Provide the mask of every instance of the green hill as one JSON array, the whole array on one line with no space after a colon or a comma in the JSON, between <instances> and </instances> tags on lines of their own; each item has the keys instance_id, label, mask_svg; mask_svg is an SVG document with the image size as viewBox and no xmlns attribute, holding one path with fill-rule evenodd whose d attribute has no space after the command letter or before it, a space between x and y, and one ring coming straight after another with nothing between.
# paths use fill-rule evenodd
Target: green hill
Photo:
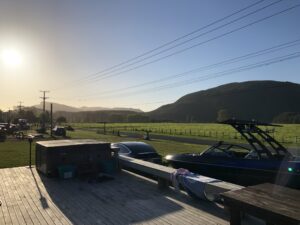
<instances>
[{"instance_id":1,"label":"green hill","mask_svg":"<svg viewBox=\"0 0 300 225\"><path fill-rule=\"evenodd\" d=\"M165 121L188 122L213 122L231 117L242 119L254 119L269 122L281 115L290 115L286 112L292 112L298 114L300 113L300 84L288 82L268 81L249 81L247 82L227 84L206 90L189 94L182 97L174 103L162 106L148 114L152 120Z\"/></svg>"}]
</instances>

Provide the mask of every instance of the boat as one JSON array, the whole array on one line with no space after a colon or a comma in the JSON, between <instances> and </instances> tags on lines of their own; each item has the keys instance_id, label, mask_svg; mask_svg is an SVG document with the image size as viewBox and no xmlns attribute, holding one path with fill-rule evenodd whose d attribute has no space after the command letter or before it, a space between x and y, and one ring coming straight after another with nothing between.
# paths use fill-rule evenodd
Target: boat
<instances>
[{"instance_id":1,"label":"boat","mask_svg":"<svg viewBox=\"0 0 300 225\"><path fill-rule=\"evenodd\" d=\"M258 122L253 120L250 121L231 119L221 122L225 124L232 126L235 130L241 134L248 144L237 144L220 141L208 148L204 151L199 153L191 153L167 155L166 160L173 168L185 168L192 172L237 184L245 186L254 185L268 182L284 186L300 189L300 158L293 155L281 144L270 135L268 131L262 129L261 126L279 126L274 124Z\"/></svg>"}]
</instances>

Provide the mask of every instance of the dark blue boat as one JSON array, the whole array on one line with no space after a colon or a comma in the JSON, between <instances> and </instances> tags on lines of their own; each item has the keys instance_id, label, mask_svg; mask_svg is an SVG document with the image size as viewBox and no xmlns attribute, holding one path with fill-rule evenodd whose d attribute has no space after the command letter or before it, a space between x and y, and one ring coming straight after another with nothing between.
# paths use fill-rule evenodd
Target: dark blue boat
<instances>
[{"instance_id":1,"label":"dark blue boat","mask_svg":"<svg viewBox=\"0 0 300 225\"><path fill-rule=\"evenodd\" d=\"M241 145L223 142L219 142L200 153L192 153L172 155L167 155L166 160L175 168L185 168L193 172L234 183L247 186L267 182L275 183L281 185L290 187L300 189L300 159L294 156L283 146L266 132L257 126L278 126L254 121L245 121L232 119L222 122L230 125L238 131L247 141L250 145Z\"/></svg>"}]
</instances>

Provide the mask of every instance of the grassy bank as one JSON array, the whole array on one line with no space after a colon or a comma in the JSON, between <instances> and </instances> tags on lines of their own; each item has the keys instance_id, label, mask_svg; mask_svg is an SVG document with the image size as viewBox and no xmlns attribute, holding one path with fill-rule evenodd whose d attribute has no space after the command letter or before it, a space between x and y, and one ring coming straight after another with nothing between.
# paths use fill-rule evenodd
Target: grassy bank
<instances>
[{"instance_id":1,"label":"grassy bank","mask_svg":"<svg viewBox=\"0 0 300 225\"><path fill-rule=\"evenodd\" d=\"M27 166L29 161L29 144L27 140L22 140L8 139L4 142L0 142L0 168L4 168L22 166ZM168 154L176 153L195 152L200 152L208 146L202 145L188 144L169 141L157 140L150 140L152 141L144 141L150 144L155 147L160 154L164 156ZM75 139L95 139L109 142L132 141L143 141L145 140L140 139L136 139L109 135L98 134L94 131L77 130L73 132L68 132L68 138ZM35 161L35 144L32 145L32 163L36 162Z\"/></svg>"}]
</instances>

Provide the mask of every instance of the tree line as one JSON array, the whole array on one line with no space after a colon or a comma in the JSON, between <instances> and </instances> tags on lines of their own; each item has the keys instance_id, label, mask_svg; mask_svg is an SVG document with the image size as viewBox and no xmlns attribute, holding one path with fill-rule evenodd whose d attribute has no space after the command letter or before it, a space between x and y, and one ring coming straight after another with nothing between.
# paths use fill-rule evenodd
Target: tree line
<instances>
[{"instance_id":1,"label":"tree line","mask_svg":"<svg viewBox=\"0 0 300 225\"><path fill-rule=\"evenodd\" d=\"M72 112L55 112L53 115L53 119L58 123L72 122L75 123L93 123L97 122L126 123L136 123L159 122L179 122L177 121L169 121L163 120L153 119L146 113L127 111L108 111L94 111ZM30 123L40 123L45 117L45 122L48 123L50 122L50 113L47 111L44 113L40 110L33 108L29 109L16 110L4 111L0 110L0 122L18 123L17 122L19 118L26 119ZM300 124L300 112L284 112L274 117L272 122L279 123ZM222 121L234 117L240 119L237 115L235 115L227 110L223 109L218 111L218 113L216 117L216 121ZM195 119L192 121L187 117L187 121L179 121L181 122L200 122Z\"/></svg>"}]
</instances>

